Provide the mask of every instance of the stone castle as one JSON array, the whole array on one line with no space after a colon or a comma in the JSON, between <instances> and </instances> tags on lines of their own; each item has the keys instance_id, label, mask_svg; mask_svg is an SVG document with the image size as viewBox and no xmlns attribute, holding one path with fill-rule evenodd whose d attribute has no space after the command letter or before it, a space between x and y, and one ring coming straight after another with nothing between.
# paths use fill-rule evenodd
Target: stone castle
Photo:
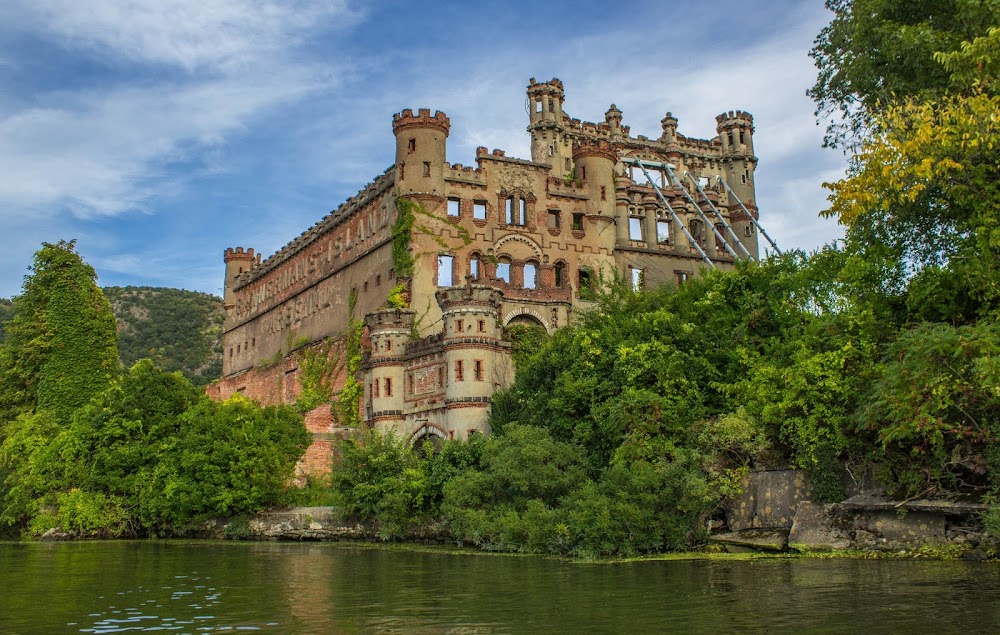
<instances>
[{"instance_id":1,"label":"stone castle","mask_svg":"<svg viewBox=\"0 0 1000 635\"><path fill-rule=\"evenodd\" d=\"M249 248L225 250L223 377L208 390L220 400L238 392L263 403L292 403L301 390L303 353L331 340L341 352L352 320L363 320L360 419L370 427L394 431L415 443L487 433L490 395L513 380L510 343L503 338L506 327L526 323L551 331L572 321L575 312L588 307L602 281L617 277L638 288L685 281L703 266L731 267L737 255L758 257L754 184L753 119L748 113L731 111L716 117L718 136L706 141L679 134L677 119L666 113L660 138L633 137L613 103L600 123L583 122L564 113L564 85L557 79L540 83L532 79L527 89L531 160L507 157L502 150L476 149L475 167L446 162L450 119L442 112L403 110L392 118L396 149L395 163L355 195L266 260ZM302 467L308 471L324 471L337 428L328 403L307 414L307 424L315 438ZM344 385L346 375L341 364L329 379L335 392ZM390 308L389 291L408 300L408 308ZM679 188L681 177L700 186Z\"/></svg>"}]
</instances>

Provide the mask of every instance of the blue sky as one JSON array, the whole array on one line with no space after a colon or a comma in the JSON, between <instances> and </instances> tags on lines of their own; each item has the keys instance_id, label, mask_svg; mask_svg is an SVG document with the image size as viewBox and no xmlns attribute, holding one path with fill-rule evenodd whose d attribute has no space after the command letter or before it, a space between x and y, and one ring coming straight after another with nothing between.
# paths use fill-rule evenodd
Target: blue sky
<instances>
[{"instance_id":1,"label":"blue sky","mask_svg":"<svg viewBox=\"0 0 1000 635\"><path fill-rule=\"evenodd\" d=\"M76 238L79 252L96 268L102 285L170 286L221 294L224 248L243 245L270 255L383 171L394 160L391 114L405 108L443 109L453 120L447 160L473 165L475 146L506 149L508 156L530 158L524 92L529 78L564 80L567 112L583 120L600 121L611 102L617 103L633 133L659 137L659 120L668 109L678 117L683 135L713 137L716 114L736 108L755 114L758 200L762 222L782 248L814 249L843 235L837 224L816 216L827 204L821 183L842 177L845 161L841 153L821 148L822 128L815 124L812 102L803 94L816 77L808 51L817 33L831 19L819 0L568 2L270 0L4 0L0 14L0 298L17 294L34 251L44 242Z\"/></svg>"}]
</instances>

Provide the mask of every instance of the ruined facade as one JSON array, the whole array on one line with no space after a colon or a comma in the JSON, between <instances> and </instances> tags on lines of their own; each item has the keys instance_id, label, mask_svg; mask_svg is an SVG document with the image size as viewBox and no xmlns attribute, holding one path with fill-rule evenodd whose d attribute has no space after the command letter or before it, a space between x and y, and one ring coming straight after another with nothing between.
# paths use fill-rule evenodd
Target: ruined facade
<instances>
[{"instance_id":1,"label":"ruined facade","mask_svg":"<svg viewBox=\"0 0 1000 635\"><path fill-rule=\"evenodd\" d=\"M505 326L530 323L551 331L570 322L575 311L588 306L600 281L619 276L637 288L684 281L711 260L714 266L731 267L736 253L758 256L757 233L746 212L755 215L753 121L748 113L733 111L717 116L717 136L709 140L688 138L677 131L677 119L666 113L660 138L631 137L615 104L600 123L583 122L564 113L564 87L558 79L538 84L533 78L527 88L531 160L512 158L500 150L476 149L475 167L448 163L445 156L451 120L442 112L403 110L392 118L396 149L395 163L360 192L266 260L242 247L226 250L223 378L209 389L220 399L239 391L264 403L293 402L300 389L302 351L329 338L344 338L351 320L365 320L361 418L370 425L395 430L406 438L465 438L473 432L486 432L490 395L513 379L509 345L502 337ZM630 159L667 163L701 183L707 199L688 199L661 168L648 170L684 226L685 234ZM306 417L317 440L308 459L320 467L333 426L329 407L320 407ZM696 202L710 219L712 205L721 212L736 238L722 230L717 236L694 209ZM387 308L390 291L409 299L409 308ZM345 383L342 374L332 379L336 390ZM714 178L724 179L732 194Z\"/></svg>"}]
</instances>

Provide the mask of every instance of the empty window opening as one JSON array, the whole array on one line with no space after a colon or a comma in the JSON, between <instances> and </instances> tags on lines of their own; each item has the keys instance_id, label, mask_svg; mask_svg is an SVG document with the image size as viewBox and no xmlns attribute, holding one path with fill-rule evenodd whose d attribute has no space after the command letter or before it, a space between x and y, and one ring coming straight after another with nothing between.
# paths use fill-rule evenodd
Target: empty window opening
<instances>
[{"instance_id":1,"label":"empty window opening","mask_svg":"<svg viewBox=\"0 0 1000 635\"><path fill-rule=\"evenodd\" d=\"M739 132L739 141L742 145L743 144L745 143L745 139L744 132L745 131L741 130Z\"/></svg>"},{"instance_id":2,"label":"empty window opening","mask_svg":"<svg viewBox=\"0 0 1000 635\"><path fill-rule=\"evenodd\" d=\"M643 269L630 267L630 274L631 286L633 291L640 291L643 287L644 272Z\"/></svg>"},{"instance_id":3,"label":"empty window opening","mask_svg":"<svg viewBox=\"0 0 1000 635\"><path fill-rule=\"evenodd\" d=\"M635 241L639 241L643 240L642 224L643 218L633 216L629 218L629 239Z\"/></svg>"},{"instance_id":4,"label":"empty window opening","mask_svg":"<svg viewBox=\"0 0 1000 635\"><path fill-rule=\"evenodd\" d=\"M509 260L502 260L498 262L496 269L496 276L498 280L502 280L508 283L510 282L510 269L511 265Z\"/></svg>"},{"instance_id":5,"label":"empty window opening","mask_svg":"<svg viewBox=\"0 0 1000 635\"><path fill-rule=\"evenodd\" d=\"M657 238L658 244L668 244L670 241L670 222L666 220L657 220L656 224Z\"/></svg>"},{"instance_id":6,"label":"empty window opening","mask_svg":"<svg viewBox=\"0 0 1000 635\"><path fill-rule=\"evenodd\" d=\"M438 367L438 385L440 386L444 386L444 368L442 367Z\"/></svg>"},{"instance_id":7,"label":"empty window opening","mask_svg":"<svg viewBox=\"0 0 1000 635\"><path fill-rule=\"evenodd\" d=\"M384 378L384 394L387 398L392 396L392 378Z\"/></svg>"},{"instance_id":8,"label":"empty window opening","mask_svg":"<svg viewBox=\"0 0 1000 635\"><path fill-rule=\"evenodd\" d=\"M594 281L592 273L590 269L586 267L581 267L578 272L578 294L581 299L595 299L596 295L594 287Z\"/></svg>"},{"instance_id":9,"label":"empty window opening","mask_svg":"<svg viewBox=\"0 0 1000 635\"><path fill-rule=\"evenodd\" d=\"M509 225L513 224L513 198L508 198L505 202L505 222Z\"/></svg>"},{"instance_id":10,"label":"empty window opening","mask_svg":"<svg viewBox=\"0 0 1000 635\"><path fill-rule=\"evenodd\" d=\"M582 180L586 180L586 167L581 165L580 170L580 179Z\"/></svg>"},{"instance_id":11,"label":"empty window opening","mask_svg":"<svg viewBox=\"0 0 1000 635\"><path fill-rule=\"evenodd\" d=\"M411 137L408 141L408 153L411 153L415 152L416 144L416 139Z\"/></svg>"},{"instance_id":12,"label":"empty window opening","mask_svg":"<svg viewBox=\"0 0 1000 635\"><path fill-rule=\"evenodd\" d=\"M699 245L704 246L704 226L701 220L696 219L692 219L689 224L689 230L691 235Z\"/></svg>"},{"instance_id":13,"label":"empty window opening","mask_svg":"<svg viewBox=\"0 0 1000 635\"><path fill-rule=\"evenodd\" d=\"M554 283L557 288L563 287L565 283L565 276L566 264L563 262L556 262L554 269Z\"/></svg>"},{"instance_id":14,"label":"empty window opening","mask_svg":"<svg viewBox=\"0 0 1000 635\"><path fill-rule=\"evenodd\" d=\"M526 200L522 197L519 201L519 217L518 224L523 226L527 224Z\"/></svg>"},{"instance_id":15,"label":"empty window opening","mask_svg":"<svg viewBox=\"0 0 1000 635\"><path fill-rule=\"evenodd\" d=\"M721 223L714 225L715 231L715 236L714 234L716 250L717 249L721 250L724 249L724 243L725 229L723 225ZM723 238L719 239L721 235Z\"/></svg>"},{"instance_id":16,"label":"empty window opening","mask_svg":"<svg viewBox=\"0 0 1000 635\"><path fill-rule=\"evenodd\" d=\"M533 262L527 262L524 266L524 270L523 274L524 280L524 288L528 289L532 289L536 288L537 265Z\"/></svg>"},{"instance_id":17,"label":"empty window opening","mask_svg":"<svg viewBox=\"0 0 1000 635\"><path fill-rule=\"evenodd\" d=\"M478 320L478 331L482 333L486 333L486 321L484 320Z\"/></svg>"},{"instance_id":18,"label":"empty window opening","mask_svg":"<svg viewBox=\"0 0 1000 635\"><path fill-rule=\"evenodd\" d=\"M484 362L481 360L474 360L474 377L476 381L484 381Z\"/></svg>"},{"instance_id":19,"label":"empty window opening","mask_svg":"<svg viewBox=\"0 0 1000 635\"><path fill-rule=\"evenodd\" d=\"M574 212L572 215L572 230L577 231L583 231L584 227L584 214L581 212Z\"/></svg>"},{"instance_id":20,"label":"empty window opening","mask_svg":"<svg viewBox=\"0 0 1000 635\"><path fill-rule=\"evenodd\" d=\"M391 351L392 349L392 340L390 339L385 341L385 350L387 351Z\"/></svg>"},{"instance_id":21,"label":"empty window opening","mask_svg":"<svg viewBox=\"0 0 1000 635\"><path fill-rule=\"evenodd\" d=\"M556 229L560 228L560 210L548 210L548 227Z\"/></svg>"},{"instance_id":22,"label":"empty window opening","mask_svg":"<svg viewBox=\"0 0 1000 635\"><path fill-rule=\"evenodd\" d=\"M601 198L602 201L607 200L606 191L606 186L601 186L600 194Z\"/></svg>"},{"instance_id":23,"label":"empty window opening","mask_svg":"<svg viewBox=\"0 0 1000 635\"><path fill-rule=\"evenodd\" d=\"M430 175L430 166L431 166L430 162L423 162L423 176L425 177L429 177Z\"/></svg>"},{"instance_id":24,"label":"empty window opening","mask_svg":"<svg viewBox=\"0 0 1000 635\"><path fill-rule=\"evenodd\" d=\"M754 226L751 224L749 224L745 226L744 231L745 236L748 237L752 236L754 232Z\"/></svg>"},{"instance_id":25,"label":"empty window opening","mask_svg":"<svg viewBox=\"0 0 1000 635\"><path fill-rule=\"evenodd\" d=\"M464 333L464 320L460 319L456 320L455 330L456 334L459 334Z\"/></svg>"},{"instance_id":26,"label":"empty window opening","mask_svg":"<svg viewBox=\"0 0 1000 635\"><path fill-rule=\"evenodd\" d=\"M456 382L464 381L464 368L462 360L456 360L454 363L454 377Z\"/></svg>"},{"instance_id":27,"label":"empty window opening","mask_svg":"<svg viewBox=\"0 0 1000 635\"><path fill-rule=\"evenodd\" d=\"M480 260L478 254L474 254L470 257L469 266L469 273L474 280L478 280L480 275Z\"/></svg>"},{"instance_id":28,"label":"empty window opening","mask_svg":"<svg viewBox=\"0 0 1000 635\"><path fill-rule=\"evenodd\" d=\"M675 270L674 275L675 273L675 281L678 286L681 285L689 279L690 273L686 271Z\"/></svg>"},{"instance_id":29,"label":"empty window opening","mask_svg":"<svg viewBox=\"0 0 1000 635\"><path fill-rule=\"evenodd\" d=\"M447 255L439 255L437 260L438 270L438 286L445 287L453 286L453 256Z\"/></svg>"},{"instance_id":30,"label":"empty window opening","mask_svg":"<svg viewBox=\"0 0 1000 635\"><path fill-rule=\"evenodd\" d=\"M486 212L487 206L485 202L481 201L474 201L473 212L473 218L477 220L486 220Z\"/></svg>"},{"instance_id":31,"label":"empty window opening","mask_svg":"<svg viewBox=\"0 0 1000 635\"><path fill-rule=\"evenodd\" d=\"M458 217L460 214L460 200L456 199L448 199L447 215L453 217Z\"/></svg>"},{"instance_id":32,"label":"empty window opening","mask_svg":"<svg viewBox=\"0 0 1000 635\"><path fill-rule=\"evenodd\" d=\"M541 113L543 108L543 103L541 99L539 99L535 104L535 112L537 113Z\"/></svg>"},{"instance_id":33,"label":"empty window opening","mask_svg":"<svg viewBox=\"0 0 1000 635\"><path fill-rule=\"evenodd\" d=\"M374 397L378 398L378 397L382 396L380 394L380 383L378 379L376 378L373 383L374 391Z\"/></svg>"}]
</instances>

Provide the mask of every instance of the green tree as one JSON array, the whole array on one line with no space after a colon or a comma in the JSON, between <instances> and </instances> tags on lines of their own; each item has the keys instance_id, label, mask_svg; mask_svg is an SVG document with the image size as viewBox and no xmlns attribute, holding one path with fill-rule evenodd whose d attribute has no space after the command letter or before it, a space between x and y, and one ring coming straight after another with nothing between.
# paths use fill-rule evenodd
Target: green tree
<instances>
[{"instance_id":1,"label":"green tree","mask_svg":"<svg viewBox=\"0 0 1000 635\"><path fill-rule=\"evenodd\" d=\"M817 117L828 122L826 144L831 146L854 145L864 138L868 131L879 126L876 116L885 105L906 97L925 99L938 97L951 86L949 72L935 61L935 53L957 51L962 43L986 34L990 28L1000 25L1000 3L996 0L826 0L826 7L835 14L831 23L820 32L811 53L819 70L816 82L808 93L817 103Z\"/></svg>"},{"instance_id":2,"label":"green tree","mask_svg":"<svg viewBox=\"0 0 1000 635\"><path fill-rule=\"evenodd\" d=\"M96 284L96 272L76 254L74 241L45 244L35 255L31 273L25 278L22 294L14 299L14 317L5 325L6 337L0 349L0 375L3 379L3 387L0 391L0 413L8 421L18 413L34 410L52 410L61 422L67 423L73 411L109 385L118 370L115 321L107 301Z\"/></svg>"}]
</instances>

